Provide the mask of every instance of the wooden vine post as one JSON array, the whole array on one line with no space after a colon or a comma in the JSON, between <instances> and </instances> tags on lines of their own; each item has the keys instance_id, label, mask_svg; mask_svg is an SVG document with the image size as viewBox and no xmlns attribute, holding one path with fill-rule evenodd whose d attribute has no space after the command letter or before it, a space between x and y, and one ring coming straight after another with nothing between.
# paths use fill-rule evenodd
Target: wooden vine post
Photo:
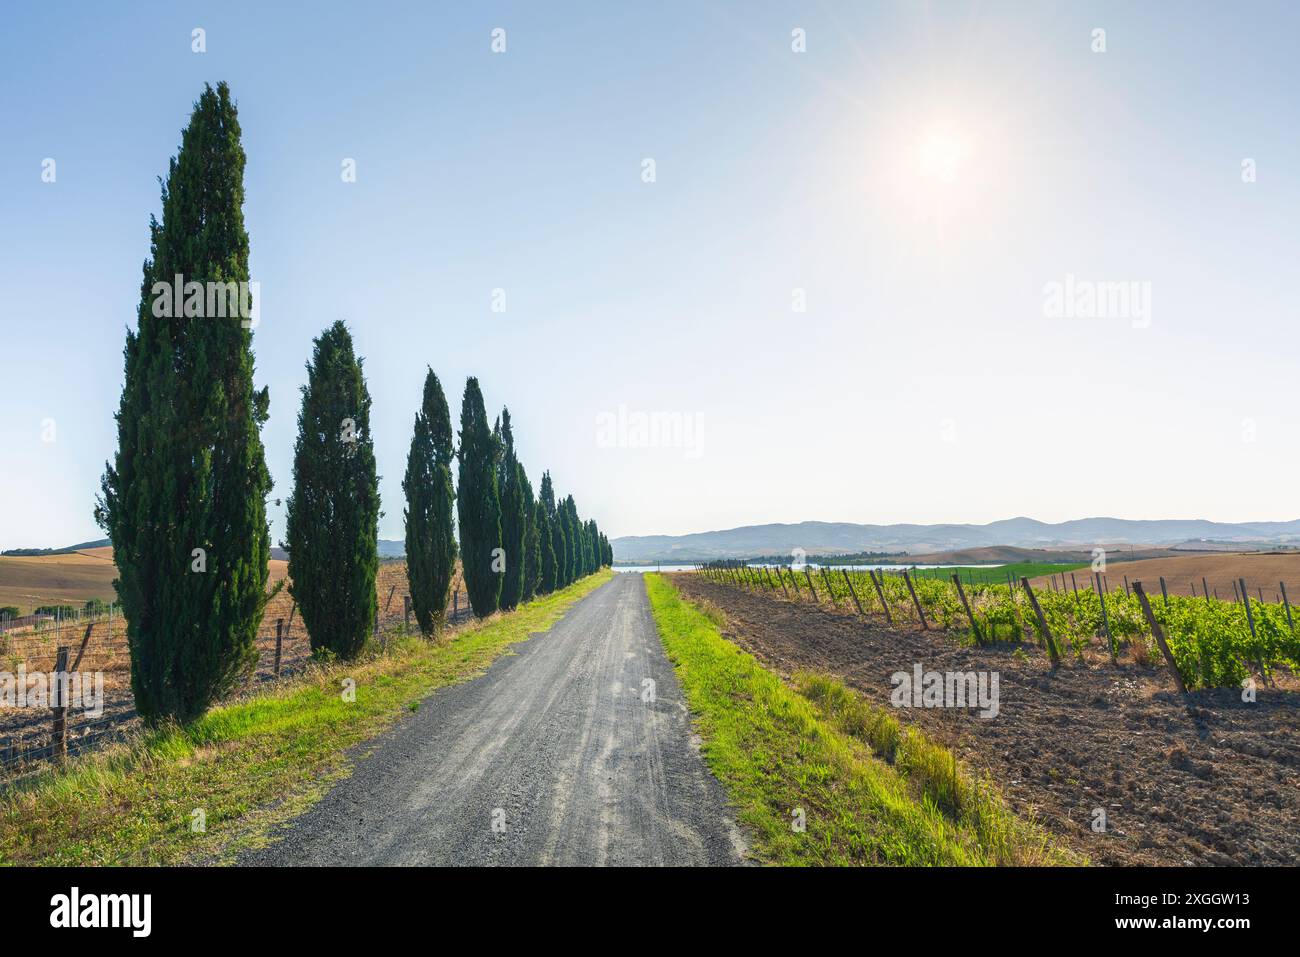
<instances>
[{"instance_id":1,"label":"wooden vine post","mask_svg":"<svg viewBox=\"0 0 1300 957\"><path fill-rule=\"evenodd\" d=\"M984 637L965 594L963 586L958 573L953 573L952 579L956 587L957 592L969 619L978 644L985 645Z\"/></svg>"},{"instance_id":2,"label":"wooden vine post","mask_svg":"<svg viewBox=\"0 0 1300 957\"><path fill-rule=\"evenodd\" d=\"M868 568L868 573L874 586L883 609L887 622L892 624L892 616L889 607L885 598L881 582L877 577L877 571Z\"/></svg>"},{"instance_id":3,"label":"wooden vine post","mask_svg":"<svg viewBox=\"0 0 1300 957\"><path fill-rule=\"evenodd\" d=\"M812 595L813 601L816 602L819 600L812 581L810 573L806 564L803 569L804 570L807 584Z\"/></svg>"},{"instance_id":4,"label":"wooden vine post","mask_svg":"<svg viewBox=\"0 0 1300 957\"><path fill-rule=\"evenodd\" d=\"M903 569L903 576L909 590L920 620L923 629L928 629L928 624L922 607L907 569Z\"/></svg>"},{"instance_id":5,"label":"wooden vine post","mask_svg":"<svg viewBox=\"0 0 1300 957\"><path fill-rule=\"evenodd\" d=\"M1140 581L1135 581L1132 586L1137 595L1145 617L1173 677L1179 693L1185 696L1187 691L1165 639L1162 629L1155 617Z\"/></svg>"},{"instance_id":6,"label":"wooden vine post","mask_svg":"<svg viewBox=\"0 0 1300 957\"><path fill-rule=\"evenodd\" d=\"M861 603L853 586L852 582L845 569L841 569L842 574L846 583L849 593L857 609L859 615L865 616Z\"/></svg>"},{"instance_id":7,"label":"wooden vine post","mask_svg":"<svg viewBox=\"0 0 1300 957\"><path fill-rule=\"evenodd\" d=\"M1118 665L1115 643L1109 626L1108 617L1105 601L1105 595L1100 589L1100 575L1097 573L1098 587L1098 594L1101 607L1103 629L1107 639L1110 656L1112 664Z\"/></svg>"},{"instance_id":8,"label":"wooden vine post","mask_svg":"<svg viewBox=\"0 0 1300 957\"><path fill-rule=\"evenodd\" d=\"M1060 664L1060 656L1054 639L1048 626L1045 616L1031 587L1027 577L1021 577L1021 584L1028 596L1033 610L1036 616L1048 650L1052 670L1056 670Z\"/></svg>"},{"instance_id":9,"label":"wooden vine post","mask_svg":"<svg viewBox=\"0 0 1300 957\"><path fill-rule=\"evenodd\" d=\"M1253 642L1258 650L1258 641L1247 589L1243 578L1240 578L1240 588L1249 628ZM1262 658L1257 650L1255 662L1261 677L1270 684L1272 683L1264 669Z\"/></svg>"}]
</instances>

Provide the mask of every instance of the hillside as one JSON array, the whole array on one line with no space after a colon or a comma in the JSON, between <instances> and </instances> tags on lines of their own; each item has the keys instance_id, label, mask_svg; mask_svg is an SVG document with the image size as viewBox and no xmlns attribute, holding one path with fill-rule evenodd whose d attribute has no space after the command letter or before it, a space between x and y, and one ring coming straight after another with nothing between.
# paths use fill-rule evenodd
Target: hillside
<instances>
[{"instance_id":1,"label":"hillside","mask_svg":"<svg viewBox=\"0 0 1300 957\"><path fill-rule=\"evenodd\" d=\"M1112 546L1193 546L1202 539L1213 541L1217 547L1232 545L1239 550L1257 545L1300 546L1300 520L1277 522L1223 523L1200 520L1132 520L1103 517L1048 523L1020 517L986 524L904 524L882 525L817 522L757 525L676 536L626 536L612 540L617 562L713 560L717 558L786 554L799 547L809 554L843 554L872 551L915 555L1002 546L1035 549L1090 549L1101 542Z\"/></svg>"}]
</instances>

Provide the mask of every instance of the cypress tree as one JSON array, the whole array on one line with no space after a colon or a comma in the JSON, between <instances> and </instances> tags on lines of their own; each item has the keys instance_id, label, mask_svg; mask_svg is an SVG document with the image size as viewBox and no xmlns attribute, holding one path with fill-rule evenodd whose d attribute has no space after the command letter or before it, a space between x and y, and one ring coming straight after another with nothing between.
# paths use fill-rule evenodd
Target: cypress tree
<instances>
[{"instance_id":1,"label":"cypress tree","mask_svg":"<svg viewBox=\"0 0 1300 957\"><path fill-rule=\"evenodd\" d=\"M260 434L270 406L267 390L253 389L252 317L242 296L235 309L209 314L207 295L174 314L165 291L179 273L185 283L247 283L249 243L242 216L244 164L237 111L225 82L199 96L161 192L163 222L150 218L151 252L144 264L136 331L126 333L124 386L117 415L118 449L103 478L94 516L112 540L119 577L114 584L125 616L135 708L148 725L170 717L184 723L199 717L212 703L237 687L257 664L255 641L266 603L270 542L264 502L272 486Z\"/></svg>"},{"instance_id":2,"label":"cypress tree","mask_svg":"<svg viewBox=\"0 0 1300 957\"><path fill-rule=\"evenodd\" d=\"M502 545L500 504L497 483L497 443L488 425L482 394L477 379L469 377L463 395L458 459L459 485L457 500L463 575L470 603L475 614L482 619L497 610L502 588L502 577L499 560Z\"/></svg>"},{"instance_id":3,"label":"cypress tree","mask_svg":"<svg viewBox=\"0 0 1300 957\"><path fill-rule=\"evenodd\" d=\"M572 494L564 499L562 511L565 519L566 553L567 566L566 571L566 584L576 581L581 575L582 534L575 503Z\"/></svg>"},{"instance_id":4,"label":"cypress tree","mask_svg":"<svg viewBox=\"0 0 1300 957\"><path fill-rule=\"evenodd\" d=\"M407 501L405 546L408 582L412 607L422 634L429 637L442 627L455 568L457 549L453 515L454 493L451 465L454 454L452 430L447 400L437 377L430 368L426 374L421 411L417 413L403 486Z\"/></svg>"},{"instance_id":5,"label":"cypress tree","mask_svg":"<svg viewBox=\"0 0 1300 957\"><path fill-rule=\"evenodd\" d=\"M543 580L547 593L565 586L566 546L562 520L557 511L552 482L548 471L543 474L539 495L539 500L546 513L551 547L549 555L543 551ZM551 563L548 568L547 561Z\"/></svg>"},{"instance_id":6,"label":"cypress tree","mask_svg":"<svg viewBox=\"0 0 1300 957\"><path fill-rule=\"evenodd\" d=\"M537 592L545 596L556 589L556 563L554 547L554 537L551 518L547 512L544 502L539 497L534 506L534 524L537 534L539 557L539 576Z\"/></svg>"},{"instance_id":7,"label":"cypress tree","mask_svg":"<svg viewBox=\"0 0 1300 957\"><path fill-rule=\"evenodd\" d=\"M326 651L344 660L357 656L372 630L377 604L375 583L378 567L377 534L380 505L373 441L369 424L371 404L360 361L355 355L351 335L342 321L335 322L314 341L313 356L307 367L308 381L303 388L293 469L294 485L286 510L290 589L308 632L313 652Z\"/></svg>"},{"instance_id":8,"label":"cypress tree","mask_svg":"<svg viewBox=\"0 0 1300 957\"><path fill-rule=\"evenodd\" d=\"M530 600L539 593L541 582L541 553L540 532L537 520L537 504L531 484L521 463L519 473L525 519L523 601Z\"/></svg>"},{"instance_id":9,"label":"cypress tree","mask_svg":"<svg viewBox=\"0 0 1300 957\"><path fill-rule=\"evenodd\" d=\"M587 523L586 548L586 574L592 574L599 570L600 566L599 553L599 533L597 525L594 519L589 519Z\"/></svg>"},{"instance_id":10,"label":"cypress tree","mask_svg":"<svg viewBox=\"0 0 1300 957\"><path fill-rule=\"evenodd\" d=\"M503 410L500 422L500 458L497 470L501 512L501 535L505 558L505 563L499 606L504 610L510 610L518 606L523 597L526 566L525 543L527 528L527 515L521 482L522 471L516 456L508 408Z\"/></svg>"}]
</instances>

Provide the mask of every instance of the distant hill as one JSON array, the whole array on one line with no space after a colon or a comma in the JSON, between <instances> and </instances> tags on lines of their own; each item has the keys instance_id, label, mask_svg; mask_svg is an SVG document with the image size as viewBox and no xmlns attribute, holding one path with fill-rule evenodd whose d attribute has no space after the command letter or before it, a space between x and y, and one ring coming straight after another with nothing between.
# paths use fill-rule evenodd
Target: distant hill
<instances>
[{"instance_id":1,"label":"distant hill","mask_svg":"<svg viewBox=\"0 0 1300 957\"><path fill-rule=\"evenodd\" d=\"M1274 522L1224 523L1201 520L1129 520L1106 517L1087 518L1058 523L1045 523L1024 516L985 524L904 524L882 525L816 522L760 525L674 536L627 536L613 539L614 556L619 562L692 561L789 553L797 547L811 555L886 552L914 555L1001 546L1037 549L1088 548L1103 544L1195 547L1200 539L1242 548L1263 544L1282 545L1300 543L1300 520Z\"/></svg>"},{"instance_id":2,"label":"distant hill","mask_svg":"<svg viewBox=\"0 0 1300 957\"><path fill-rule=\"evenodd\" d=\"M37 557L41 556L70 554L84 550L103 547L111 544L109 538L95 541L85 542L61 548L23 548L0 551L0 556L23 557Z\"/></svg>"}]
</instances>

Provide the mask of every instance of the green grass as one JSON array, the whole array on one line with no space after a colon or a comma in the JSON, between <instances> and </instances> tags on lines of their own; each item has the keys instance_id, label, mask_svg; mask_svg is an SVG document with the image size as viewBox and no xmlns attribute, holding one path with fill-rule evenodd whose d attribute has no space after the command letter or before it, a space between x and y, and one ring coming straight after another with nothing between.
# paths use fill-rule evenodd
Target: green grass
<instances>
[{"instance_id":1,"label":"green grass","mask_svg":"<svg viewBox=\"0 0 1300 957\"><path fill-rule=\"evenodd\" d=\"M706 761L723 784L753 842L750 852L762 863L788 865L952 865L1077 863L1051 847L1038 829L1010 814L991 785L973 780L950 753L913 729L903 730L892 716L872 707L831 678L801 675L793 689L720 634L722 612L686 603L665 577L646 575L647 592L666 652L676 669L701 737ZM796 811L802 810L805 830L794 827Z\"/></svg>"},{"instance_id":2,"label":"green grass","mask_svg":"<svg viewBox=\"0 0 1300 957\"><path fill-rule=\"evenodd\" d=\"M1005 584L1009 575L1018 583L1021 576L1032 579L1040 576L1065 573L1091 568L1088 563L1062 563L1021 562L994 566L968 566L948 568L916 569L915 576L924 579L937 579L950 583L953 572L959 573L963 583L988 584Z\"/></svg>"},{"instance_id":3,"label":"green grass","mask_svg":"<svg viewBox=\"0 0 1300 957\"><path fill-rule=\"evenodd\" d=\"M464 627L443 643L427 642L416 636L404 636L352 663L318 667L269 693L217 708L189 726L149 732L132 744L108 748L37 776L0 797L0 863L63 865L112 864L143 865L230 861L239 851L265 843L268 829L305 811L352 768L344 750L373 738L436 689L478 675L513 644L549 628L576 601L609 579L611 572L604 571L510 613ZM346 702L341 691L346 678L355 682L355 701ZM204 813L206 830L198 833L191 827L196 809Z\"/></svg>"}]
</instances>

